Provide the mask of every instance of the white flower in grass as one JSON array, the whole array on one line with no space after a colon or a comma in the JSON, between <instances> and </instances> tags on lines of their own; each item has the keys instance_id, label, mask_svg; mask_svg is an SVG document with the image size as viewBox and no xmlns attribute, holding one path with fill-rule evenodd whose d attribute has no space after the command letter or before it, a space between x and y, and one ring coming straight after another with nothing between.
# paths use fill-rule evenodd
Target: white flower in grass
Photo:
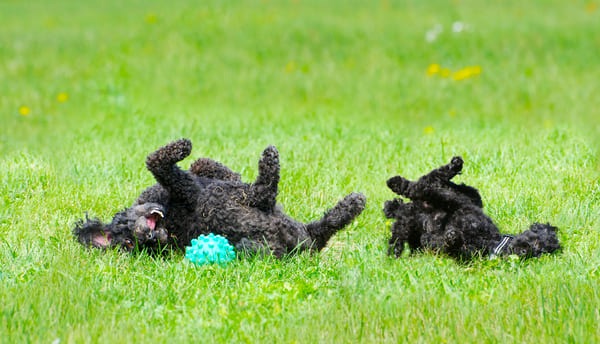
<instances>
[{"instance_id":1,"label":"white flower in grass","mask_svg":"<svg viewBox=\"0 0 600 344\"><path fill-rule=\"evenodd\" d=\"M437 24L432 28L430 29L426 32L425 37L426 41L430 43L436 40L440 33L441 34L443 30L443 28L441 24Z\"/></svg>"},{"instance_id":2,"label":"white flower in grass","mask_svg":"<svg viewBox=\"0 0 600 344\"><path fill-rule=\"evenodd\" d=\"M452 32L456 33L460 33L467 30L468 29L468 25L460 21L457 21L452 24Z\"/></svg>"}]
</instances>

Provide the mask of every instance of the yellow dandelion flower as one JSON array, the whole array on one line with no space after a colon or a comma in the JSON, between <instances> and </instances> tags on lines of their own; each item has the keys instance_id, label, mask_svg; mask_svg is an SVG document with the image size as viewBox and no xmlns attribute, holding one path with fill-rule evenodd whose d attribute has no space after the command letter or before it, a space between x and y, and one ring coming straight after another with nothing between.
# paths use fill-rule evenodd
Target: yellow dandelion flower
<instances>
[{"instance_id":1,"label":"yellow dandelion flower","mask_svg":"<svg viewBox=\"0 0 600 344\"><path fill-rule=\"evenodd\" d=\"M467 69L461 69L457 71L456 70L453 74L452 72L452 78L457 81L463 80L469 78L471 75L469 70Z\"/></svg>"},{"instance_id":2,"label":"yellow dandelion flower","mask_svg":"<svg viewBox=\"0 0 600 344\"><path fill-rule=\"evenodd\" d=\"M466 79L481 74L481 67L479 66L468 66L457 71L452 74L452 78L457 81Z\"/></svg>"},{"instance_id":3,"label":"yellow dandelion flower","mask_svg":"<svg viewBox=\"0 0 600 344\"><path fill-rule=\"evenodd\" d=\"M595 12L597 10L598 6L596 3L590 2L586 5L586 11L589 13Z\"/></svg>"},{"instance_id":4,"label":"yellow dandelion flower","mask_svg":"<svg viewBox=\"0 0 600 344\"><path fill-rule=\"evenodd\" d=\"M62 92L58 94L56 100L57 98L57 101L62 103L67 101L69 97L67 93Z\"/></svg>"},{"instance_id":5,"label":"yellow dandelion flower","mask_svg":"<svg viewBox=\"0 0 600 344\"><path fill-rule=\"evenodd\" d=\"M470 66L472 67L468 67L472 75L475 76L481 74L481 70L482 71L480 66Z\"/></svg>"},{"instance_id":6,"label":"yellow dandelion flower","mask_svg":"<svg viewBox=\"0 0 600 344\"><path fill-rule=\"evenodd\" d=\"M433 134L434 132L434 128L431 126L426 126L424 129L424 133L427 135Z\"/></svg>"},{"instance_id":7,"label":"yellow dandelion flower","mask_svg":"<svg viewBox=\"0 0 600 344\"><path fill-rule=\"evenodd\" d=\"M428 76L432 76L436 74L440 73L441 69L441 67L439 64L435 64L436 63L429 65L429 67L427 69L427 74Z\"/></svg>"},{"instance_id":8,"label":"yellow dandelion flower","mask_svg":"<svg viewBox=\"0 0 600 344\"><path fill-rule=\"evenodd\" d=\"M29 107L25 106L21 106L19 109L19 111L20 115L24 116L28 116L29 115L31 111Z\"/></svg>"}]
</instances>

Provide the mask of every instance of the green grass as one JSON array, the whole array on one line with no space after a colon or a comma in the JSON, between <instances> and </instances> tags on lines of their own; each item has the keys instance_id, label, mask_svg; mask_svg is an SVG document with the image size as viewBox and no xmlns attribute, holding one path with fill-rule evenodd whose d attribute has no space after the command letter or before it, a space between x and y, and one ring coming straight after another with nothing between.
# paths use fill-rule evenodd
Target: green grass
<instances>
[{"instance_id":1,"label":"green grass","mask_svg":"<svg viewBox=\"0 0 600 344\"><path fill-rule=\"evenodd\" d=\"M356 342L591 343L600 341L599 134L598 59L600 12L590 1L321 1L145 1L51 2L11 0L0 3L0 202L0 343L156 342L222 342L325 343ZM256 175L256 162L263 148L272 143L281 151L282 175L279 200L288 213L304 221L314 219L349 191L361 191L369 197L366 211L319 255L237 261L225 267L190 267L179 253L163 259L83 249L71 237L71 227L86 211L107 221L154 181L143 165L146 154L180 136L194 141L193 158L207 155L228 165L250 182ZM487 212L505 232L517 233L534 221L548 221L560 227L561 254L524 262L505 259L462 265L443 257L420 255L394 260L385 255L389 226L381 211L384 200L393 198L384 181L397 173L413 179L459 154L466 158L465 173L457 178L481 189ZM462 80L426 75L429 65L436 63L453 71L480 65L481 75ZM445 30L430 44L424 34L439 23ZM455 20L469 24L467 31L457 34L449 30Z\"/></svg>"}]
</instances>

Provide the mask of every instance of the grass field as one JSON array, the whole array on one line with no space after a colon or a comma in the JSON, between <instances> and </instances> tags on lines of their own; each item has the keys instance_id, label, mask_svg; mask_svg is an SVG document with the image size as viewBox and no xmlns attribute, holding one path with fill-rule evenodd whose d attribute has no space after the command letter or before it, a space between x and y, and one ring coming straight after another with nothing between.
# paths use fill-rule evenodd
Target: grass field
<instances>
[{"instance_id":1,"label":"grass field","mask_svg":"<svg viewBox=\"0 0 600 344\"><path fill-rule=\"evenodd\" d=\"M592 343L600 341L600 160L600 67L600 10L598 1L302 1L20 1L0 1L0 343L118 343L137 342L396 343ZM85 212L108 221L115 212L127 206L154 180L144 167L145 155L169 141L186 136L195 143L191 159L206 155L227 164L251 182L262 149L272 143L280 149L282 168L279 201L289 214L303 221L314 219L349 191L361 191L368 197L367 210L320 254L287 258L239 260L224 267L193 267L177 253L163 259L84 249L71 238L71 227ZM412 179L457 155L465 157L465 174L456 178L480 188L487 212L505 232L518 233L537 220L560 226L561 254L524 262L508 259L459 264L450 259L424 254L394 260L385 255L390 226L381 211L384 200L393 198L384 181L397 173Z\"/></svg>"}]
</instances>

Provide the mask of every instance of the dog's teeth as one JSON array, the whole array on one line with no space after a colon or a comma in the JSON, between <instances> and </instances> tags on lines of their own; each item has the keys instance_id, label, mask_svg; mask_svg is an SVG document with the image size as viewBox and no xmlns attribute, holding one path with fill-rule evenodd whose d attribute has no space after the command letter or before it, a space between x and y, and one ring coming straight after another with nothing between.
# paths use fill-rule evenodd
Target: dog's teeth
<instances>
[{"instance_id":1,"label":"dog's teeth","mask_svg":"<svg viewBox=\"0 0 600 344\"><path fill-rule=\"evenodd\" d=\"M160 211L155 209L151 211L151 214L157 214L161 217L164 218L164 214Z\"/></svg>"}]
</instances>

